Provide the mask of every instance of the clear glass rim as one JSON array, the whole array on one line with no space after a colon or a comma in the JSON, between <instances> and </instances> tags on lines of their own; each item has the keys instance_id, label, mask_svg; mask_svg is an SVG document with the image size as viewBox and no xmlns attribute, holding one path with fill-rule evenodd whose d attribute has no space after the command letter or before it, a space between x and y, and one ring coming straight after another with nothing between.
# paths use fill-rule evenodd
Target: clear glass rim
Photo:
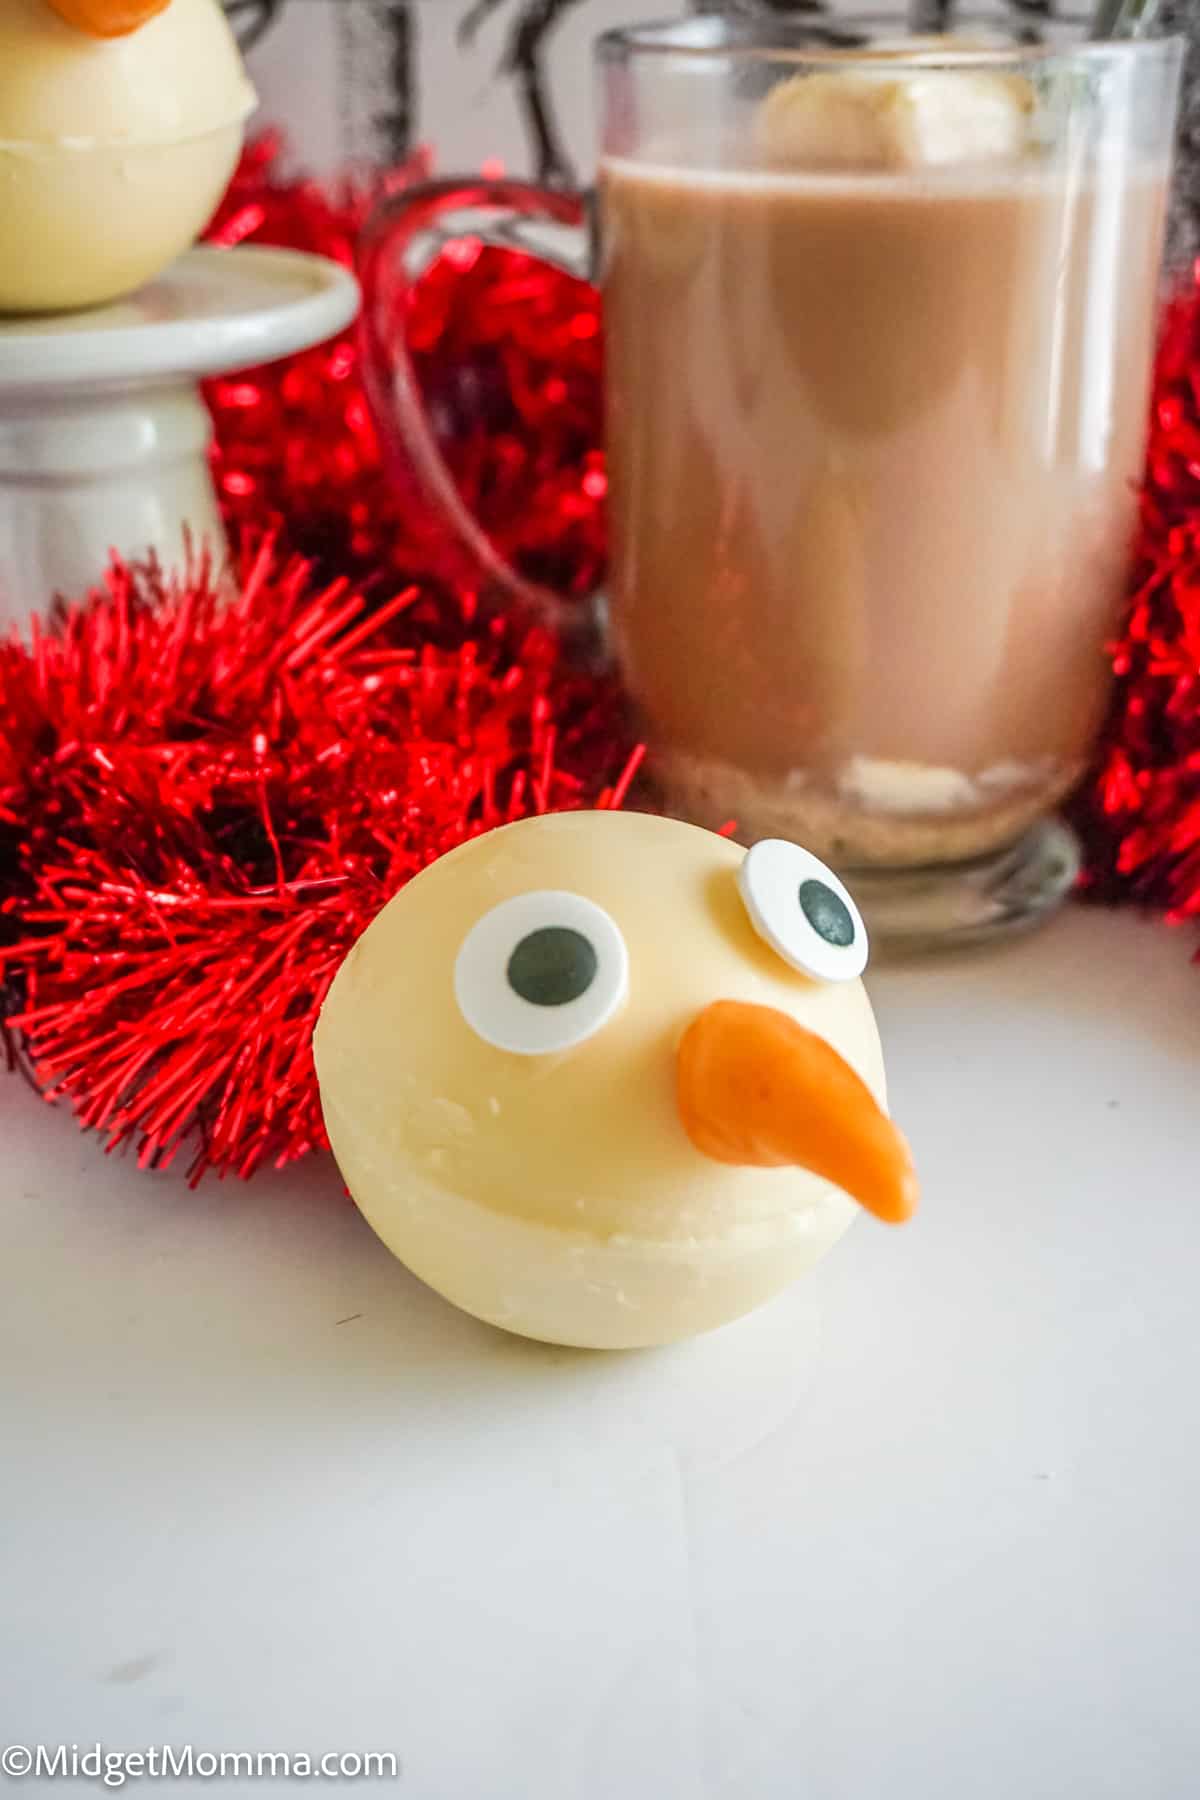
<instances>
[{"instance_id":1,"label":"clear glass rim","mask_svg":"<svg viewBox=\"0 0 1200 1800\"><path fill-rule=\"evenodd\" d=\"M1029 44L1015 38L1021 24L992 13L965 14L955 20L955 29L1013 33L1010 42L960 48L918 40L906 45L904 20L885 13L864 12L840 15L803 14L791 21L778 16L759 21L707 15L609 29L598 37L595 49L600 62L625 61L635 57L660 57L697 62L766 62L797 65L855 62L901 68L990 68L1032 64L1103 65L1130 61L1165 62L1181 57L1186 41L1179 33L1132 39ZM857 29L877 31L893 43L879 46L819 42L821 30L852 33ZM1048 20L1048 24L1084 24L1085 20Z\"/></svg>"}]
</instances>

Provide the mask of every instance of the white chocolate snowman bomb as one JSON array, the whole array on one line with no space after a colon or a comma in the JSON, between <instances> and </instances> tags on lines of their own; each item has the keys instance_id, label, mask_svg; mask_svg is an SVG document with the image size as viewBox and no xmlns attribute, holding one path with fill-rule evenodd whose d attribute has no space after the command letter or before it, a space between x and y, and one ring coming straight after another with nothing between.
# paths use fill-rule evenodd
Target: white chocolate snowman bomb
<instances>
[{"instance_id":1,"label":"white chocolate snowman bomb","mask_svg":"<svg viewBox=\"0 0 1200 1800\"><path fill-rule=\"evenodd\" d=\"M616 1349L669 1342L725 1324L767 1301L829 1250L863 1207L890 1223L909 1217L917 1197L907 1143L887 1117L880 1038L860 977L868 955L863 923L844 885L809 852L775 839L746 850L703 829L661 817L603 811L547 815L496 829L439 859L394 896L349 953L328 993L313 1040L322 1104L333 1151L353 1198L383 1241L416 1275L473 1316L518 1334L566 1345Z\"/></svg>"},{"instance_id":2,"label":"white chocolate snowman bomb","mask_svg":"<svg viewBox=\"0 0 1200 1800\"><path fill-rule=\"evenodd\" d=\"M218 0L0 0L0 313L56 312L103 303L133 292L192 244L209 219L233 172L255 96Z\"/></svg>"}]
</instances>

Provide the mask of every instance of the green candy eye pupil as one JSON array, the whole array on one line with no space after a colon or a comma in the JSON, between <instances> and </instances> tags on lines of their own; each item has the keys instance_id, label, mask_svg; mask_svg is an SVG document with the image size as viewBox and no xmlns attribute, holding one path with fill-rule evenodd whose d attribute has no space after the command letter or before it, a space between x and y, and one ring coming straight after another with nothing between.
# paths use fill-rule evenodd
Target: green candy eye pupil
<instances>
[{"instance_id":1,"label":"green candy eye pupil","mask_svg":"<svg viewBox=\"0 0 1200 1800\"><path fill-rule=\"evenodd\" d=\"M798 894L800 907L812 928L821 939L834 947L847 948L855 942L855 927L850 911L837 893L826 884L816 879L809 879L801 883Z\"/></svg>"},{"instance_id":2,"label":"green candy eye pupil","mask_svg":"<svg viewBox=\"0 0 1200 1800\"><path fill-rule=\"evenodd\" d=\"M552 1007L565 1005L581 997L591 986L598 971L598 959L594 946L583 934L568 927L548 926L534 931L522 938L510 956L506 972L509 985L520 998L535 1006Z\"/></svg>"}]
</instances>

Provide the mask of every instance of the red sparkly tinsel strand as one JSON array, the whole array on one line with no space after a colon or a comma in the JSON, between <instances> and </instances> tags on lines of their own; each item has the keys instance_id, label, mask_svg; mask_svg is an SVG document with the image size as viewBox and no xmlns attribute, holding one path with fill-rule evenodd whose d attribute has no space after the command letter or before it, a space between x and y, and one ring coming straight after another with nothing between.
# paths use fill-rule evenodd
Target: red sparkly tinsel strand
<instances>
[{"instance_id":1,"label":"red sparkly tinsel strand","mask_svg":"<svg viewBox=\"0 0 1200 1800\"><path fill-rule=\"evenodd\" d=\"M1108 722L1092 768L1075 801L1072 817L1084 840L1086 859L1083 886L1086 896L1110 903L1131 902L1160 911L1175 924L1200 917L1200 267L1167 313L1157 362L1141 520L1129 606L1112 651L1117 680Z\"/></svg>"},{"instance_id":2,"label":"red sparkly tinsel strand","mask_svg":"<svg viewBox=\"0 0 1200 1800\"><path fill-rule=\"evenodd\" d=\"M413 874L465 838L532 811L616 802L630 777L614 696L564 668L544 630L515 637L502 619L451 651L405 641L405 623L418 595L409 587L374 609L342 580L313 592L308 567L264 547L246 568L239 598L228 604L204 567L176 581L122 567L52 635L0 649L0 716L15 719L25 740L0 801L0 818L23 835L20 860L28 882L0 911L11 932L0 965L24 995L11 1017L45 1092L68 1096L83 1124L104 1132L112 1146L134 1140L142 1163L168 1162L191 1131L199 1132L192 1177L210 1167L246 1175L266 1161L282 1164L324 1141L309 1048L312 1025L337 963L387 898Z\"/></svg>"}]
</instances>

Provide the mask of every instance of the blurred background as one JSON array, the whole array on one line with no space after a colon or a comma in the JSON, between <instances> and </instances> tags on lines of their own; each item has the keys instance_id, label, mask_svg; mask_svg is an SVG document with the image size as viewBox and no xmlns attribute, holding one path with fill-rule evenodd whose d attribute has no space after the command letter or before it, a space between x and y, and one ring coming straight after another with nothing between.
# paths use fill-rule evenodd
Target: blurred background
<instances>
[{"instance_id":1,"label":"blurred background","mask_svg":"<svg viewBox=\"0 0 1200 1800\"><path fill-rule=\"evenodd\" d=\"M592 143L591 40L604 29L693 10L720 11L720 0L227 0L242 37L251 39L250 60L267 120L286 119L304 160L323 169L352 158L392 160L415 138L433 143L442 167L476 167L485 159L502 158L513 171L528 171L537 161L537 143L531 142L522 65L528 54L538 57L554 127L574 168L587 172ZM820 12L819 0L726 0L749 10ZM1048 0L1024 0L1013 8L1022 27L1034 34L1051 8ZM905 0L870 0L863 10L904 14Z\"/></svg>"},{"instance_id":2,"label":"blurred background","mask_svg":"<svg viewBox=\"0 0 1200 1800\"><path fill-rule=\"evenodd\" d=\"M593 115L590 45L599 31L649 18L721 10L722 0L226 0L261 96L260 122L284 126L295 160L320 174L357 162L396 163L417 143L429 145L441 170L473 169L498 160L511 173L588 177L592 159ZM1200 58L1194 50L1180 130L1180 162L1168 260L1176 268L1200 249ZM1083 29L1088 0L995 0L980 10L1007 13L1018 31L1034 39L1047 30ZM1200 39L1200 0L1159 0L1159 21ZM861 9L903 17L913 6L934 21L947 0L874 0ZM727 7L821 13L821 0L723 0ZM837 13L857 10L828 0Z\"/></svg>"},{"instance_id":3,"label":"blurred background","mask_svg":"<svg viewBox=\"0 0 1200 1800\"><path fill-rule=\"evenodd\" d=\"M411 140L431 142L443 168L476 167L485 159L502 159L512 171L529 171L538 158L522 111L522 84L517 70L506 68L521 38L543 35L536 49L544 65L558 130L575 167L586 167L592 128L590 44L603 28L684 10L681 0L570 0L555 11L551 0L497 0L493 7L464 0L282 0L282 4L230 2L238 30L252 37L248 60L262 99L262 118L286 121L294 147L309 166L327 170L349 159L394 160Z\"/></svg>"}]
</instances>

